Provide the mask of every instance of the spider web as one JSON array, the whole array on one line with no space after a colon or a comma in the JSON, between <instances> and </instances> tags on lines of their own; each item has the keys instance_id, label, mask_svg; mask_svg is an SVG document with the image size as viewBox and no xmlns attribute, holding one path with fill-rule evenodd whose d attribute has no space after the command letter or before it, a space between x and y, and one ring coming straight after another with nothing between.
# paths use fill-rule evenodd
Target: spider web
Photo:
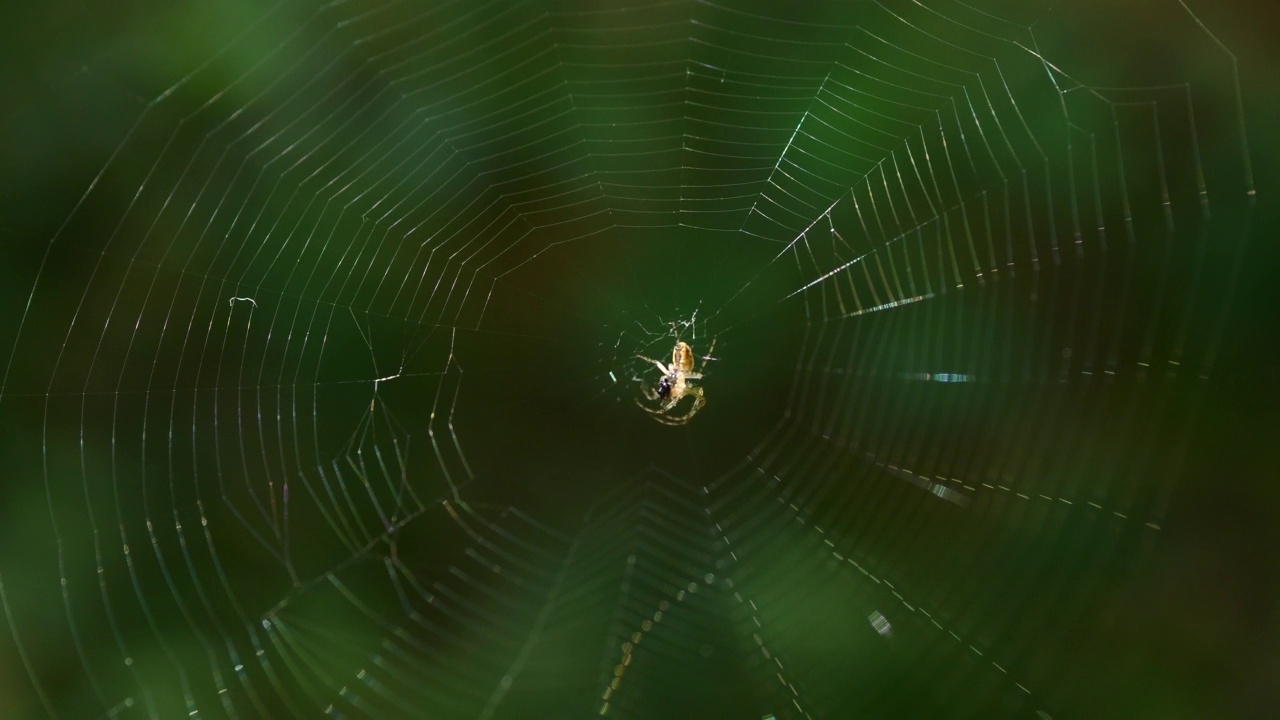
<instances>
[{"instance_id":1,"label":"spider web","mask_svg":"<svg viewBox=\"0 0 1280 720\"><path fill-rule=\"evenodd\" d=\"M0 693L15 716L657 717L1066 716L1218 700L1218 690L1154 683L1130 661L1168 650L1141 616L1168 547L1169 514L1202 452L1251 233L1255 194L1239 69L1232 47L1179 0L1126 8L948 1L835 3L782 12L767 5L681 0L631 5L358 2L260 8L155 7L72 23L36 70L13 75L9 162L9 254L0 403L6 470L0 592L9 631L0 635ZM709 404L687 428L660 427L634 405L658 374L637 355L666 358L677 338L693 345Z\"/></svg>"}]
</instances>

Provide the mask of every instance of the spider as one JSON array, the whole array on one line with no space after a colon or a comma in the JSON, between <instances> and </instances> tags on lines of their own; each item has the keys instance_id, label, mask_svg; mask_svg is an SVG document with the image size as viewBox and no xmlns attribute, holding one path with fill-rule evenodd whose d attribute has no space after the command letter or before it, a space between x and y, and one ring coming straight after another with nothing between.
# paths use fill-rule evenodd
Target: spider
<instances>
[{"instance_id":1,"label":"spider","mask_svg":"<svg viewBox=\"0 0 1280 720\"><path fill-rule=\"evenodd\" d=\"M659 422L670 425L685 425L706 403L703 388L692 385L688 381L703 378L701 373L693 372L694 364L694 354L692 348L684 341L678 341L673 348L671 362L666 365L659 361L639 354L635 357L648 361L657 367L662 376L655 390L645 387L641 389L647 399L658 404L656 409L647 406L637 399L636 404L651 414ZM685 395L694 397L694 403L686 414L675 416L669 414Z\"/></svg>"}]
</instances>

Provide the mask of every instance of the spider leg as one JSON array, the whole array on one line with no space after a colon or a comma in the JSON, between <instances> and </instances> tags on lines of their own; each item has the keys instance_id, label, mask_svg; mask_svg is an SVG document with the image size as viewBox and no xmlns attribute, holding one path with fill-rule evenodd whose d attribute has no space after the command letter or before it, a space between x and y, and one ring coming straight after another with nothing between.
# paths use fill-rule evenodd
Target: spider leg
<instances>
[{"instance_id":1,"label":"spider leg","mask_svg":"<svg viewBox=\"0 0 1280 720\"><path fill-rule=\"evenodd\" d=\"M636 405L647 412L652 415L661 422L668 422L667 418L667 414L674 405L670 399L660 400L656 393L652 393L646 389L645 395L652 401L659 401L658 407L652 407L643 403L637 398L635 401Z\"/></svg>"},{"instance_id":2,"label":"spider leg","mask_svg":"<svg viewBox=\"0 0 1280 720\"><path fill-rule=\"evenodd\" d=\"M706 400L702 386L686 386L684 395L694 397L694 403L688 412L676 420L681 424L686 423L705 406Z\"/></svg>"},{"instance_id":3,"label":"spider leg","mask_svg":"<svg viewBox=\"0 0 1280 720\"><path fill-rule=\"evenodd\" d=\"M662 410L656 410L643 403L638 397L634 401L637 406L651 414L658 415L662 414ZM657 396L655 394L649 397L650 401L657 400ZM650 395L647 391L646 396Z\"/></svg>"},{"instance_id":4,"label":"spider leg","mask_svg":"<svg viewBox=\"0 0 1280 720\"><path fill-rule=\"evenodd\" d=\"M706 402L703 390L700 386L687 386L683 395L694 397L694 403L687 413L675 416L666 414L666 411L658 411L647 408L657 421L667 425L678 426L687 424L696 413L705 406ZM667 411L674 408L673 404L667 407Z\"/></svg>"},{"instance_id":5,"label":"spider leg","mask_svg":"<svg viewBox=\"0 0 1280 720\"><path fill-rule=\"evenodd\" d=\"M667 366L660 362L642 355L637 354L635 357L645 360L654 364L664 376L670 372Z\"/></svg>"},{"instance_id":6,"label":"spider leg","mask_svg":"<svg viewBox=\"0 0 1280 720\"><path fill-rule=\"evenodd\" d=\"M717 360L713 356L715 346L716 342L716 338L713 338L711 345L706 354L700 357L703 362L710 360Z\"/></svg>"}]
</instances>

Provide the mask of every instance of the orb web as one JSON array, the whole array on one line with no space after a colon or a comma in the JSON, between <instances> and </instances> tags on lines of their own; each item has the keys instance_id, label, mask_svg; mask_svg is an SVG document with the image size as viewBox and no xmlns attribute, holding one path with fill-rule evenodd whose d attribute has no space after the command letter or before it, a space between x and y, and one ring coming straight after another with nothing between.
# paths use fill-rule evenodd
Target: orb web
<instances>
[{"instance_id":1,"label":"orb web","mask_svg":"<svg viewBox=\"0 0 1280 720\"><path fill-rule=\"evenodd\" d=\"M937 2L825 4L786 17L766 5L677 0L587 9L563 2L284 4L247 13L180 6L101 28L103 53L9 117L20 133L58 117L30 187L58 199L20 212L24 251L13 251L0 408L10 477L0 591L9 629L0 657L21 713L57 716L658 716L827 717L929 713L946 717L1079 714L1091 705L1113 641L1118 614L1156 553L1219 358L1256 201L1235 55L1185 4L1153 3L1152 13ZM685 429L656 427L634 404L654 374L637 355L665 358L677 339L695 347L709 404ZM74 135L84 147L73 162L52 149ZM1135 45L1155 60L1139 67L1119 62Z\"/></svg>"}]
</instances>

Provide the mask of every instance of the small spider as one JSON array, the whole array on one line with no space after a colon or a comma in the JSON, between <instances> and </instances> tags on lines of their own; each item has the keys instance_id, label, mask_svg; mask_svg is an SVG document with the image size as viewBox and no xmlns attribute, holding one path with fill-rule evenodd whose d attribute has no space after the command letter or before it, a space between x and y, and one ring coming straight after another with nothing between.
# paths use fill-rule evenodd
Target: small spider
<instances>
[{"instance_id":1,"label":"small spider","mask_svg":"<svg viewBox=\"0 0 1280 720\"><path fill-rule=\"evenodd\" d=\"M641 389L648 400L658 404L656 409L647 406L637 399L635 403L653 415L658 422L670 425L685 425L706 403L703 388L691 385L688 381L702 378L702 374L693 372L694 362L694 353L690 346L682 341L678 341L673 349L671 362L666 365L657 360L641 355L635 356L654 364L662 375L655 391L647 386ZM669 414L685 395L695 398L693 405L685 415L674 416Z\"/></svg>"}]
</instances>

